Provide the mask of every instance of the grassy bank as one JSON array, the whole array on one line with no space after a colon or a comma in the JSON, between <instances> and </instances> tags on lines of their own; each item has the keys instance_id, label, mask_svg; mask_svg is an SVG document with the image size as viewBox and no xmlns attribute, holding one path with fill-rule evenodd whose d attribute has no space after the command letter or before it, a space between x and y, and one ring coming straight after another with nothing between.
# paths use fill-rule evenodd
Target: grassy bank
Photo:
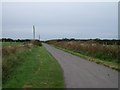
<instances>
[{"instance_id":1,"label":"grassy bank","mask_svg":"<svg viewBox=\"0 0 120 90\"><path fill-rule=\"evenodd\" d=\"M3 60L3 67L7 70L4 70L3 76L3 84L3 88L60 88L64 87L64 81L61 68L60 67L56 60L51 56L43 46L39 47L40 46L34 46L29 48L28 48L18 53L10 54L7 56L4 55ZM11 67L12 65L13 63L13 67ZM4 77L4 76L8 76L6 77ZM6 60L7 62L4 61Z\"/></svg>"},{"instance_id":2,"label":"grassy bank","mask_svg":"<svg viewBox=\"0 0 120 90\"><path fill-rule=\"evenodd\" d=\"M89 56L75 52L70 50L58 47L54 46L57 48L64 51L72 54L78 56L82 58L84 58L90 61L96 62L97 64L101 64L116 70L120 71L120 67L118 67L118 63L114 62L104 61L106 60L100 60L100 59Z\"/></svg>"},{"instance_id":3,"label":"grassy bank","mask_svg":"<svg viewBox=\"0 0 120 90\"><path fill-rule=\"evenodd\" d=\"M99 64L103 64L104 65L112 68L118 70L120 69L118 66L119 64L120 66L119 58L118 54L120 53L120 47L116 44L112 43L114 44L104 44L105 42L101 44L101 43L94 41L64 41L60 40L62 41L52 40L54 41L48 41L49 44L56 46L63 50L73 54L79 56L83 58L85 58L91 61L93 61Z\"/></svg>"}]
</instances>

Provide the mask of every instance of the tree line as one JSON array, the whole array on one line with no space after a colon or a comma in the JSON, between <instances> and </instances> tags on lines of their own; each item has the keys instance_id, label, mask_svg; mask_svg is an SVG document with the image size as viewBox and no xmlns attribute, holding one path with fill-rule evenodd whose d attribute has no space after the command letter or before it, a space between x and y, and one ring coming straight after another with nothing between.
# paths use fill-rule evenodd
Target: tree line
<instances>
[{"instance_id":1,"label":"tree line","mask_svg":"<svg viewBox=\"0 0 120 90\"><path fill-rule=\"evenodd\" d=\"M49 40L45 42L56 41L58 42L63 41L82 41L86 42L87 41L96 42L101 44L112 45L117 44L115 45L120 45L120 40L114 39L111 40L107 39L103 39L103 40L98 38L94 39L78 39L70 38L72 39L62 38L64 39L59 39Z\"/></svg>"},{"instance_id":2,"label":"tree line","mask_svg":"<svg viewBox=\"0 0 120 90\"><path fill-rule=\"evenodd\" d=\"M9 38L4 38L0 39L0 41L5 42L28 42L32 40L30 39L16 39L16 40Z\"/></svg>"}]
</instances>

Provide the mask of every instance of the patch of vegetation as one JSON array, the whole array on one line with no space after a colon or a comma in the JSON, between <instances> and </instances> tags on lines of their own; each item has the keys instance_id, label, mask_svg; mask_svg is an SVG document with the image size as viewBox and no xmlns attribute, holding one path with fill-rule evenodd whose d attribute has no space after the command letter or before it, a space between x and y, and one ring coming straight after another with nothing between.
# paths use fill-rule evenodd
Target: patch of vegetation
<instances>
[{"instance_id":1,"label":"patch of vegetation","mask_svg":"<svg viewBox=\"0 0 120 90\"><path fill-rule=\"evenodd\" d=\"M58 47L55 48L57 48L64 51L72 54L78 56L82 58L84 58L90 61L92 61L98 64L102 64L113 69L120 71L120 67L118 67L118 63L115 62L111 62L103 60L89 56L75 52L70 50Z\"/></svg>"},{"instance_id":2,"label":"patch of vegetation","mask_svg":"<svg viewBox=\"0 0 120 90\"><path fill-rule=\"evenodd\" d=\"M14 46L16 45L10 46L12 45L8 46L3 46L2 49L2 77L3 81L2 79L3 84L10 78L11 74L15 69L15 68L23 62L23 57L24 59L23 55L27 53L25 52L29 52L32 48L34 46L32 46L28 44L29 45L20 45Z\"/></svg>"},{"instance_id":3,"label":"patch of vegetation","mask_svg":"<svg viewBox=\"0 0 120 90\"><path fill-rule=\"evenodd\" d=\"M32 87L38 88L42 87L40 88L64 88L64 80L63 76L62 72L63 73L60 66L57 61L58 60L56 60L52 57L50 53L48 53L46 49L44 47L40 47L38 54L39 59L38 68L36 69L34 74L32 78L26 83L32 85Z\"/></svg>"},{"instance_id":4,"label":"patch of vegetation","mask_svg":"<svg viewBox=\"0 0 120 90\"><path fill-rule=\"evenodd\" d=\"M42 46L41 42L37 40L33 40L30 42L34 45L38 46Z\"/></svg>"},{"instance_id":5,"label":"patch of vegetation","mask_svg":"<svg viewBox=\"0 0 120 90\"><path fill-rule=\"evenodd\" d=\"M2 42L2 46L16 46L24 43L18 42Z\"/></svg>"},{"instance_id":6,"label":"patch of vegetation","mask_svg":"<svg viewBox=\"0 0 120 90\"><path fill-rule=\"evenodd\" d=\"M8 53L4 53L4 54L8 54L3 56L3 88L64 88L64 80L63 76L62 71L57 61L49 54L45 48L41 46L41 47L34 45L36 46L27 46L28 47L22 50L23 47L14 51L16 52L14 53L9 54L9 50L8 49ZM5 51L4 49L3 53ZM20 51L20 52L17 51L21 50Z\"/></svg>"},{"instance_id":7,"label":"patch of vegetation","mask_svg":"<svg viewBox=\"0 0 120 90\"><path fill-rule=\"evenodd\" d=\"M82 41L77 40L79 41L71 40L73 41L66 40L68 41L64 40L51 40L53 41L49 41L46 43L62 48L64 50L76 55L80 56L84 56L82 57L89 59L87 60L93 61L100 64L105 64L103 65L108 66L112 68L117 69L119 70L118 65L120 65L120 60L119 62L120 57L118 56L120 52L120 46L118 45L117 44L118 41L114 42L116 41L112 42L113 41L107 41L107 43L110 42L110 44L105 44L105 42L104 40L102 44L102 40L98 41L100 42L92 40Z\"/></svg>"}]
</instances>

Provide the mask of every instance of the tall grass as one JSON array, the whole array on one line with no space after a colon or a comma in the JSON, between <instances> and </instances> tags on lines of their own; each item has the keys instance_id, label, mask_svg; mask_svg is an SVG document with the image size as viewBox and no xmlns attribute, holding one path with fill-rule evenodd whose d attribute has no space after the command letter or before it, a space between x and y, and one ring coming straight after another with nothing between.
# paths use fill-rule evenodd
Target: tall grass
<instances>
[{"instance_id":1,"label":"tall grass","mask_svg":"<svg viewBox=\"0 0 120 90\"><path fill-rule=\"evenodd\" d=\"M94 57L99 59L108 61L118 63L120 63L120 61L118 61L119 58L118 55L120 53L120 49L119 46L114 44L112 45L101 44L97 42L93 41L50 41L49 43L57 46L71 50L79 53Z\"/></svg>"},{"instance_id":2,"label":"tall grass","mask_svg":"<svg viewBox=\"0 0 120 90\"><path fill-rule=\"evenodd\" d=\"M32 42L22 43L17 43L19 44L12 42L8 43L10 42L4 42L2 49L2 79L4 84L6 80L10 78L11 75L10 75L14 70L16 67L22 63L24 59L22 58L25 58L21 56L21 54L27 52L27 51L31 51L32 48L37 45L37 46L41 44L40 42L36 41L30 41Z\"/></svg>"},{"instance_id":3,"label":"tall grass","mask_svg":"<svg viewBox=\"0 0 120 90\"><path fill-rule=\"evenodd\" d=\"M20 89L24 88L25 90L29 88L64 88L64 80L61 68L58 63L52 55L43 47L39 47L40 43L35 41L31 41L33 42L22 44L24 45L11 46L3 47L3 78L3 89L12 88L22 88Z\"/></svg>"},{"instance_id":4,"label":"tall grass","mask_svg":"<svg viewBox=\"0 0 120 90\"><path fill-rule=\"evenodd\" d=\"M22 45L24 46L3 46L2 51L2 75L3 83L10 77L10 73L14 71L14 70L22 61L23 60L21 56L20 58L20 53L24 52L31 49L31 46L27 45Z\"/></svg>"}]
</instances>

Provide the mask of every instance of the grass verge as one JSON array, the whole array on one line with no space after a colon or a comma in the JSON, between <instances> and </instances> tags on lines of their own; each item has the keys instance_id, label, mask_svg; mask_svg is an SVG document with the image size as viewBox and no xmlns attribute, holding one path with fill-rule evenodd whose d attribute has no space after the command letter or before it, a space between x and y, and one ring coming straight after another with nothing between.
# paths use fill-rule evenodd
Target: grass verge
<instances>
[{"instance_id":1,"label":"grass verge","mask_svg":"<svg viewBox=\"0 0 120 90\"><path fill-rule=\"evenodd\" d=\"M65 49L60 47L54 46L55 47L59 49L72 54L80 57L83 58L88 59L86 60L92 61L98 64L101 64L105 66L109 67L118 71L120 71L120 68L118 64L119 63L107 61L96 58L84 55L84 54L79 53L72 51L68 49Z\"/></svg>"},{"instance_id":2,"label":"grass verge","mask_svg":"<svg viewBox=\"0 0 120 90\"><path fill-rule=\"evenodd\" d=\"M38 46L34 47L31 50L23 52L24 53L19 53L19 58L23 59L22 60L21 64L15 68L14 72L12 72L9 79L7 79L6 83L3 84L3 88L64 88L64 81L62 71L59 64L58 63L47 51L43 46L41 47L36 47Z\"/></svg>"}]
</instances>

